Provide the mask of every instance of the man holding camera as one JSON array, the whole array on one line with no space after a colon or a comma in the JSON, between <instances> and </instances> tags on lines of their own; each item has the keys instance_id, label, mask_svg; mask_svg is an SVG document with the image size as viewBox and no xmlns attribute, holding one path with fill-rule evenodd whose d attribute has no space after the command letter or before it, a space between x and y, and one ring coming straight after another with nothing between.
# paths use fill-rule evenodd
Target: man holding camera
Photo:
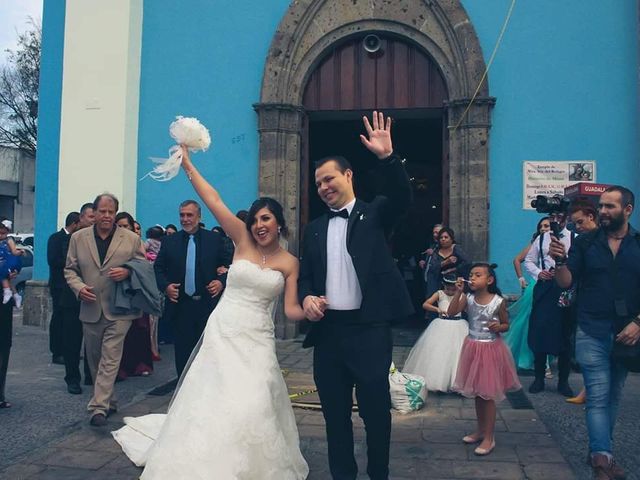
<instances>
[{"instance_id":1,"label":"man holding camera","mask_svg":"<svg viewBox=\"0 0 640 480\"><path fill-rule=\"evenodd\" d=\"M549 254L552 233L569 251L573 235L566 227L565 203L560 202L555 210L549 213L552 231L542 234L534 240L524 262L526 269L532 278L537 279L533 294L533 303L529 323L528 344L534 355L535 380L529 387L529 393L539 393L545 389L545 371L547 355L558 355L558 393L568 397L575 396L568 382L570 370L571 346L570 340L572 331L573 316L570 308L560 307L558 301L563 291L554 280L555 272L555 261Z\"/></svg>"},{"instance_id":2,"label":"man holding camera","mask_svg":"<svg viewBox=\"0 0 640 480\"><path fill-rule=\"evenodd\" d=\"M640 234L628 224L634 207L634 194L625 187L611 186L601 195L599 205L600 227L577 238L570 250L568 258L566 244L553 237L549 254L555 259L556 271L556 280L560 287L566 288L572 284L578 284L576 356L582 369L587 395L586 418L589 437L590 460L596 478L601 480L626 478L624 472L612 459L612 439L619 400L629 367L636 371L640 363L640 271Z\"/></svg>"}]
</instances>

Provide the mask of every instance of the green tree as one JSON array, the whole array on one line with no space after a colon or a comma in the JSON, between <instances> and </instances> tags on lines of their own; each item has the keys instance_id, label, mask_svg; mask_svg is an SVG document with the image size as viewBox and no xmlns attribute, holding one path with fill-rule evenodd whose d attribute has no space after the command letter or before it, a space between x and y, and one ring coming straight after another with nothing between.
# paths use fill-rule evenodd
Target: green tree
<instances>
[{"instance_id":1,"label":"green tree","mask_svg":"<svg viewBox=\"0 0 640 480\"><path fill-rule=\"evenodd\" d=\"M31 28L25 32L18 34L17 50L7 50L8 56L7 64L0 70L0 146L18 148L34 156L36 151L37 143L37 127L41 42L41 26L30 18Z\"/></svg>"}]
</instances>

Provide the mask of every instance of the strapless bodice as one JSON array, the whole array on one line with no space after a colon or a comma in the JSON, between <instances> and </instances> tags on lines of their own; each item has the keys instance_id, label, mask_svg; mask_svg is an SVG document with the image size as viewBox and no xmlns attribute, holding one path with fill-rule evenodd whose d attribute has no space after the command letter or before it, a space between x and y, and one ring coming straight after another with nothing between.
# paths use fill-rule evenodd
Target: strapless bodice
<instances>
[{"instance_id":1,"label":"strapless bodice","mask_svg":"<svg viewBox=\"0 0 640 480\"><path fill-rule=\"evenodd\" d=\"M230 336L251 330L273 333L273 310L275 302L284 289L284 275L279 271L262 267L248 260L241 259L234 262L230 267L227 278L227 284L222 297L211 318L219 324L221 335Z\"/></svg>"}]
</instances>

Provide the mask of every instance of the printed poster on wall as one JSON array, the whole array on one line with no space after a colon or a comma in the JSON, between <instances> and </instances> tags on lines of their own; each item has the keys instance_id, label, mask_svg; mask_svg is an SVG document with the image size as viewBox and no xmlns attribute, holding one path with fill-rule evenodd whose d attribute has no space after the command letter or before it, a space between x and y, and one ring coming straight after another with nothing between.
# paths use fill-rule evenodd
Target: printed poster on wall
<instances>
[{"instance_id":1,"label":"printed poster on wall","mask_svg":"<svg viewBox=\"0 0 640 480\"><path fill-rule=\"evenodd\" d=\"M563 195L565 187L581 182L590 182L592 183L596 181L596 161L523 161L523 208L526 210L535 210L531 206L531 202L538 195L552 196L555 195Z\"/></svg>"}]
</instances>

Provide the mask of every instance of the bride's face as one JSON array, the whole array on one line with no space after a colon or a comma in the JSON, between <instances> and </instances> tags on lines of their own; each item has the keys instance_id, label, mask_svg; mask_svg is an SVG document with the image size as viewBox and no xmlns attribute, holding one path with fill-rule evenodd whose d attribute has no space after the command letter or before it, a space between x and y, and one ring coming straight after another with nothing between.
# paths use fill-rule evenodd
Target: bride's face
<instances>
[{"instance_id":1,"label":"bride's face","mask_svg":"<svg viewBox=\"0 0 640 480\"><path fill-rule=\"evenodd\" d=\"M268 246L278 242L278 224L275 216L268 208L264 207L257 212L254 218L254 221L251 227L251 232L256 243L262 247Z\"/></svg>"}]
</instances>

